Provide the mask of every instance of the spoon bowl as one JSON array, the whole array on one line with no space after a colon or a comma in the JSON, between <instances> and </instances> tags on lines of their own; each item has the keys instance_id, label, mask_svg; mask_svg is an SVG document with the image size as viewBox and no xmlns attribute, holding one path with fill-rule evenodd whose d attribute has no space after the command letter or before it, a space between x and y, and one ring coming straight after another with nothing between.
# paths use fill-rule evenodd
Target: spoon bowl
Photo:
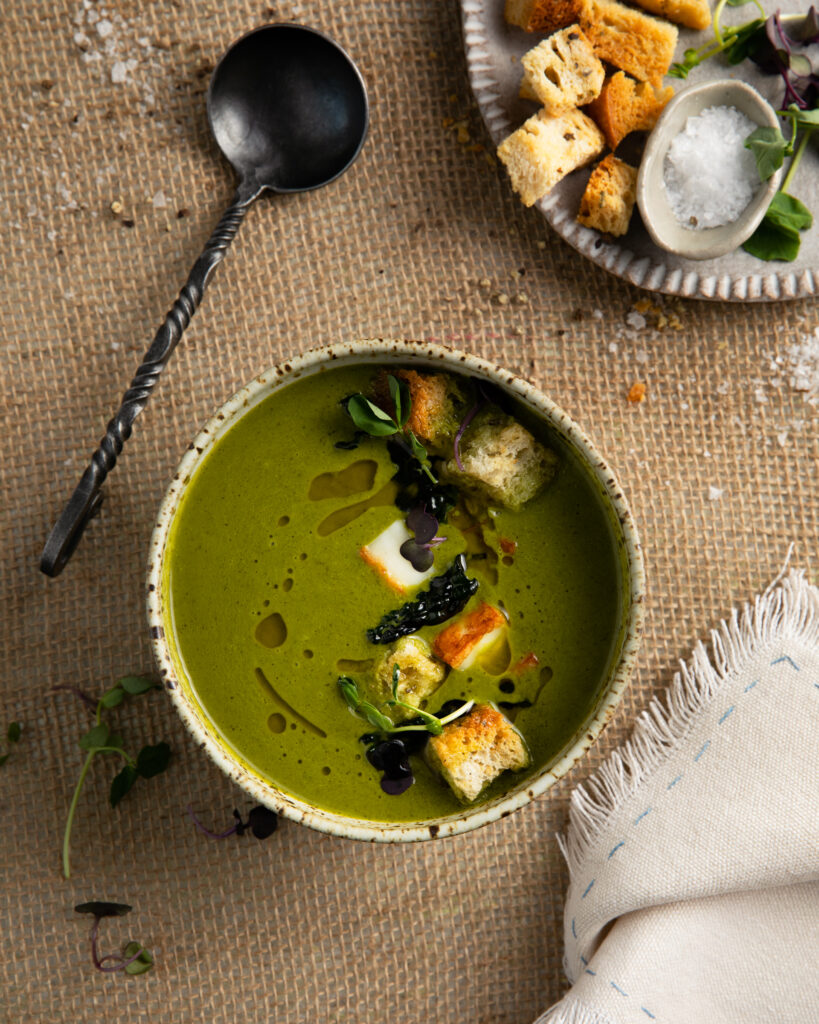
<instances>
[{"instance_id":1,"label":"spoon bowl","mask_svg":"<svg viewBox=\"0 0 819 1024\"><path fill-rule=\"evenodd\" d=\"M229 49L213 72L207 98L208 116L217 144L245 183L283 193L311 190L329 183L345 171L356 158L364 142L368 121L368 104L365 86L358 69L343 49L318 30L294 24L274 24L249 32Z\"/></svg>"}]
</instances>

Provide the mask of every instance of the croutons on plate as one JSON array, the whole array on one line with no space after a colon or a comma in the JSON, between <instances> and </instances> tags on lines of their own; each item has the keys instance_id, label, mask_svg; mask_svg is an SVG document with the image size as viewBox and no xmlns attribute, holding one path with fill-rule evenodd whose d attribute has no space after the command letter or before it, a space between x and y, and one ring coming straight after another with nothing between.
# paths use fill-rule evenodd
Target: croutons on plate
<instances>
[{"instance_id":1,"label":"croutons on plate","mask_svg":"<svg viewBox=\"0 0 819 1024\"><path fill-rule=\"evenodd\" d=\"M577 20L581 0L506 0L504 14L507 23L521 28L529 32L540 32L549 33L566 26Z\"/></svg>"},{"instance_id":2,"label":"croutons on plate","mask_svg":"<svg viewBox=\"0 0 819 1024\"><path fill-rule=\"evenodd\" d=\"M373 695L377 702L383 703L392 698L394 668L398 668L397 696L402 700L416 708L440 686L446 675L446 666L433 656L427 643L418 636L411 635L400 638L380 655L373 668ZM385 710L395 722L412 717L412 711L399 707Z\"/></svg>"},{"instance_id":3,"label":"croutons on plate","mask_svg":"<svg viewBox=\"0 0 819 1024\"><path fill-rule=\"evenodd\" d=\"M636 198L637 170L610 154L594 168L581 200L577 220L582 224L613 236L622 236L627 232Z\"/></svg>"},{"instance_id":4,"label":"croutons on plate","mask_svg":"<svg viewBox=\"0 0 819 1024\"><path fill-rule=\"evenodd\" d=\"M559 462L556 454L536 440L529 431L513 418L494 407L478 414L467 429L459 444L461 467L455 458L448 460L441 472L442 477L462 488L477 494L490 502L515 510L537 495L554 477Z\"/></svg>"},{"instance_id":5,"label":"croutons on plate","mask_svg":"<svg viewBox=\"0 0 819 1024\"><path fill-rule=\"evenodd\" d=\"M611 0L582 0L582 7L578 20L599 58L629 73L638 79L658 84L667 72L673 59L678 34L677 27Z\"/></svg>"},{"instance_id":6,"label":"croutons on plate","mask_svg":"<svg viewBox=\"0 0 819 1024\"><path fill-rule=\"evenodd\" d=\"M522 126L502 141L497 150L498 157L507 169L513 188L526 206L530 206L545 195L570 172L589 163L603 152L605 145L604 137L594 122L580 110L570 109L552 115L541 109L526 121Z\"/></svg>"},{"instance_id":7,"label":"croutons on plate","mask_svg":"<svg viewBox=\"0 0 819 1024\"><path fill-rule=\"evenodd\" d=\"M554 113L564 109L588 104L598 96L604 80L604 68L579 26L573 25L543 40L520 59L525 72L520 92L521 97L539 101L548 112Z\"/></svg>"},{"instance_id":8,"label":"croutons on plate","mask_svg":"<svg viewBox=\"0 0 819 1024\"><path fill-rule=\"evenodd\" d=\"M610 148L614 150L629 133L635 131L650 131L655 125L663 109L674 94L672 86L658 87L646 82L640 82L628 77L622 70L605 80L599 96L586 107L587 112L603 132Z\"/></svg>"},{"instance_id":9,"label":"croutons on plate","mask_svg":"<svg viewBox=\"0 0 819 1024\"><path fill-rule=\"evenodd\" d=\"M446 725L441 734L430 738L426 747L426 760L433 769L439 772L462 802L473 802L487 786L505 770L520 771L530 764L530 755L520 734L503 714L491 704L478 704L467 714Z\"/></svg>"}]
</instances>

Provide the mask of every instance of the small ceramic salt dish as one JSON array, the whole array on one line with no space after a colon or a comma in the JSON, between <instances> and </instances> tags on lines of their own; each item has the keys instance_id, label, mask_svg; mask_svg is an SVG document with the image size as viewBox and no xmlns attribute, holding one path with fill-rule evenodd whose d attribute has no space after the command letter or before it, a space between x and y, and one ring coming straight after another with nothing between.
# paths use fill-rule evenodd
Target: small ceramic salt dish
<instances>
[{"instance_id":1,"label":"small ceramic salt dish","mask_svg":"<svg viewBox=\"0 0 819 1024\"><path fill-rule=\"evenodd\" d=\"M776 113L755 89L743 82L727 79L721 79L688 88L676 95L665 108L646 145L637 180L637 202L646 228L657 245L683 258L701 260L716 258L736 249L752 234L762 219L781 180L782 168L760 185L748 204L735 220L724 225L699 229L689 228L679 221L673 212L664 183L664 166L671 143L685 128L687 120L712 107L733 107L759 126L780 127Z\"/></svg>"}]
</instances>

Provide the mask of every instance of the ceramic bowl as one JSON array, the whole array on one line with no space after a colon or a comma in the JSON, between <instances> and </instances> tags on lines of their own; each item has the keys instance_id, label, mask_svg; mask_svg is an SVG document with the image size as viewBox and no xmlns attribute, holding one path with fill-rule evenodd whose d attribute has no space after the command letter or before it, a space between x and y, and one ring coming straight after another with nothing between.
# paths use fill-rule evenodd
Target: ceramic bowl
<instances>
[{"instance_id":1,"label":"ceramic bowl","mask_svg":"<svg viewBox=\"0 0 819 1024\"><path fill-rule=\"evenodd\" d=\"M630 511L613 472L577 424L553 402L524 379L471 355L429 344L379 340L340 344L309 352L259 375L218 410L190 445L161 504L151 542L147 583L147 610L153 647L164 687L198 745L248 794L281 814L323 832L361 840L388 842L416 841L459 834L505 816L534 799L562 777L591 746L616 709L632 672L641 633L644 578L642 553ZM189 482L218 439L251 408L298 378L320 373L330 366L366 365L375 370L391 363L422 369L457 371L495 384L554 431L572 449L606 507L614 546L622 569L621 611L617 636L613 636L609 670L590 711L553 760L500 797L441 818L394 824L358 819L316 807L280 789L248 764L222 739L198 701L173 643L172 613L166 591L164 567L170 530Z\"/></svg>"},{"instance_id":2,"label":"ceramic bowl","mask_svg":"<svg viewBox=\"0 0 819 1024\"><path fill-rule=\"evenodd\" d=\"M707 108L718 106L734 107L760 126L780 127L776 113L754 88L741 81L723 79L692 86L677 94L665 108L647 142L637 179L637 201L644 224L655 243L664 249L684 258L702 260L715 258L737 249L754 231L762 219L781 179L781 168L766 182L762 182L752 200L736 221L719 227L694 230L681 224L672 212L663 183L664 160L672 141L684 128L688 118L699 114Z\"/></svg>"}]
</instances>

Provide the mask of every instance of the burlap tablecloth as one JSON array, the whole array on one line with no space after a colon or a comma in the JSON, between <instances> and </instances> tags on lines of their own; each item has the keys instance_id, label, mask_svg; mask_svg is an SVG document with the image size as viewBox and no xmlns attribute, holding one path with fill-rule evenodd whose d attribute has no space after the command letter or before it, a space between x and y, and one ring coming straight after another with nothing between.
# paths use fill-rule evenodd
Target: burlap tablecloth
<instances>
[{"instance_id":1,"label":"burlap tablecloth","mask_svg":"<svg viewBox=\"0 0 819 1024\"><path fill-rule=\"evenodd\" d=\"M769 581L796 540L796 561L816 577L818 410L793 385L794 348L814 333L819 321L815 302L748 306L653 300L583 261L515 200L494 161L468 89L455 2L219 3L110 3L5 4L0 42L2 166L2 547L0 728L17 719L24 733L0 773L0 1019L4 1022L368 1022L526 1024L563 991L560 916L566 876L553 835L564 823L567 793L623 736L634 711L668 682L677 662L710 624ZM81 704L49 687L70 684L99 692L119 675L152 670L143 606L143 573L154 512L187 441L216 405L257 372L282 357L328 341L375 336L435 339L477 352L528 376L579 420L619 472L643 536L649 579L645 644L631 688L603 739L567 781L513 817L456 840L385 848L329 838L286 822L271 840L208 841L183 814L189 802L215 827L249 803L195 747L160 693L116 714L133 743L168 738L175 752L170 771L136 790L113 812L106 803L111 764L92 773L78 812L70 883L61 877L59 854L65 813L82 759L75 740L88 724ZM212 65L232 39L266 21L296 19L329 31L360 61L371 94L372 134L350 173L317 194L265 199L254 207L109 482L107 503L62 577L49 581L37 570L40 550L156 327L232 192L232 174L209 137L203 97ZM136 937L155 951L156 969L140 979L94 972L76 903L91 897L129 902L132 915L104 925L103 946ZM648 388L643 403L626 400L636 381Z\"/></svg>"}]
</instances>

